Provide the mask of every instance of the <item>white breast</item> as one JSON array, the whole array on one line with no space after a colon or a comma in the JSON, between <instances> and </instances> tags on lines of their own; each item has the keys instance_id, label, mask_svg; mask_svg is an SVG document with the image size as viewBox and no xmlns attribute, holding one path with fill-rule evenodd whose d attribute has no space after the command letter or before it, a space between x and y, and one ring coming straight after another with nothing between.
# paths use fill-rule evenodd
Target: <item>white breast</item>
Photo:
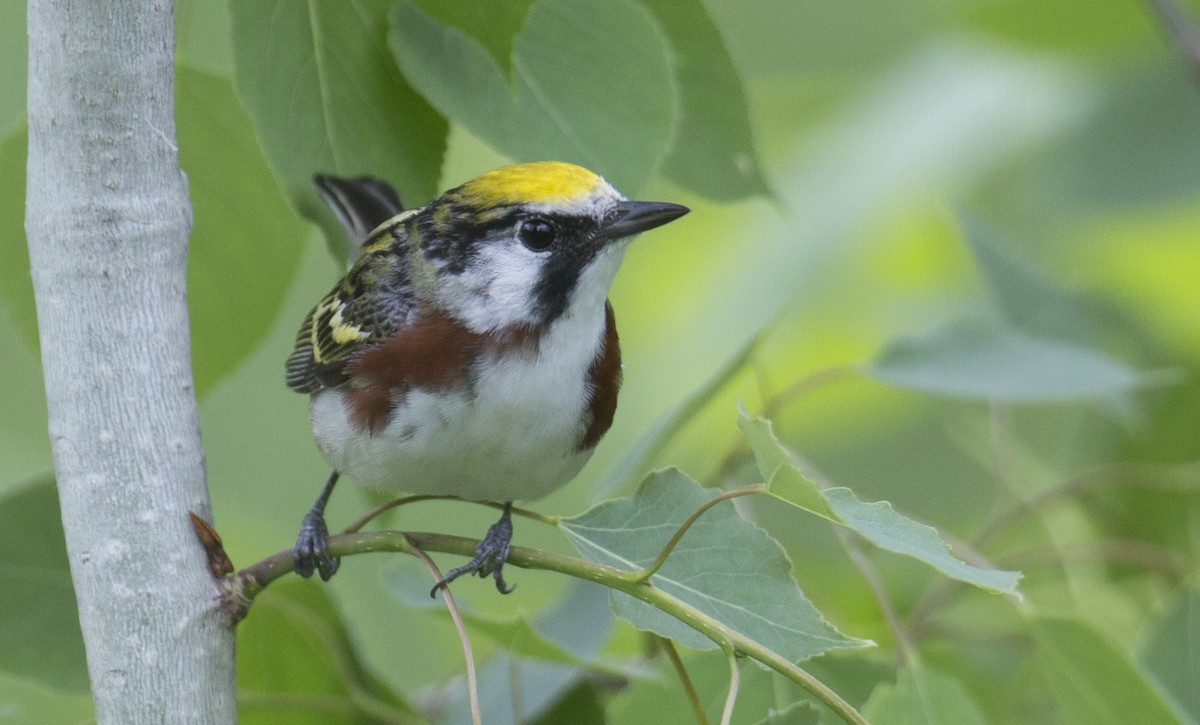
<instances>
[{"instance_id":1,"label":"white breast","mask_svg":"<svg viewBox=\"0 0 1200 725\"><path fill-rule=\"evenodd\" d=\"M424 494L448 494L476 500L517 500L541 497L572 479L589 459L592 450L578 451L577 445L588 422L589 386L586 376L604 338L605 316L603 302L570 310L552 324L541 340L538 354L511 355L490 365L477 366L473 385L468 391L409 391L383 431L373 436L352 426L338 390L325 390L313 396L311 414L317 445L334 468L370 487Z\"/></svg>"}]
</instances>

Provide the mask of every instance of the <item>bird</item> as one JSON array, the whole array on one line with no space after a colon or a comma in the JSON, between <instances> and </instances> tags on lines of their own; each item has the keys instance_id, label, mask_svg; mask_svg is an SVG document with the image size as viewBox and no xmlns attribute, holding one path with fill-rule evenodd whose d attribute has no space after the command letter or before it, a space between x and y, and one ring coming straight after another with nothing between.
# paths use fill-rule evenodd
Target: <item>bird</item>
<instances>
[{"instance_id":1,"label":"bird","mask_svg":"<svg viewBox=\"0 0 1200 725\"><path fill-rule=\"evenodd\" d=\"M446 572L430 594L465 574L492 575L501 594L513 591L502 575L513 535L512 503L538 499L575 478L613 422L623 370L615 314L607 295L631 239L689 213L689 208L671 202L629 201L599 174L567 162L542 161L509 165L489 171L447 191L424 207L404 210L392 186L373 177L315 176L317 190L362 249L350 269L305 317L286 365L286 386L310 397L310 418L316 445L333 470L304 519L292 553L296 573L330 580L341 562L328 551L325 507L340 476L346 475L368 488L503 503L501 518L489 528L469 562Z\"/></svg>"}]
</instances>

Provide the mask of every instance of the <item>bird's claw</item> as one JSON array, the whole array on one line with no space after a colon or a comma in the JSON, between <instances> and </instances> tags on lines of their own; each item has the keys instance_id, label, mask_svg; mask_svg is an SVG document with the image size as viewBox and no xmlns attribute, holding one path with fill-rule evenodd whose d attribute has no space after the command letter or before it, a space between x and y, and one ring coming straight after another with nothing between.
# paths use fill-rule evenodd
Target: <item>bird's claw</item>
<instances>
[{"instance_id":1,"label":"bird's claw","mask_svg":"<svg viewBox=\"0 0 1200 725\"><path fill-rule=\"evenodd\" d=\"M320 578L324 581L329 581L340 565L340 558L331 557L327 551L328 529L323 516L315 510L307 513L303 519L298 537L293 549L293 563L295 572L305 578L311 577L315 570L319 572Z\"/></svg>"},{"instance_id":2,"label":"bird's claw","mask_svg":"<svg viewBox=\"0 0 1200 725\"><path fill-rule=\"evenodd\" d=\"M491 526L477 548L474 557L464 565L450 570L431 589L430 596L435 598L437 591L463 575L475 573L482 579L490 575L494 577L497 590L502 594L509 594L515 589L515 585L509 586L503 578L503 568L509 554L513 529L511 521L510 507L506 506L501 519Z\"/></svg>"}]
</instances>

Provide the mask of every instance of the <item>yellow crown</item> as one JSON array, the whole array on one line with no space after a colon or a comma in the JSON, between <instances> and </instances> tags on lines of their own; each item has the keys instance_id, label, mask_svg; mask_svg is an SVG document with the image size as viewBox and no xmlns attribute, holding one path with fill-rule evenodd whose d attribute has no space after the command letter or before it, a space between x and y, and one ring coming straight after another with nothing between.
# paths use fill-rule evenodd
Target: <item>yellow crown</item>
<instances>
[{"instance_id":1,"label":"yellow crown","mask_svg":"<svg viewBox=\"0 0 1200 725\"><path fill-rule=\"evenodd\" d=\"M458 191L461 196L477 206L494 206L525 203L546 204L566 204L586 199L606 184L601 177L583 167L563 162L544 161L506 166L485 173L462 185Z\"/></svg>"}]
</instances>

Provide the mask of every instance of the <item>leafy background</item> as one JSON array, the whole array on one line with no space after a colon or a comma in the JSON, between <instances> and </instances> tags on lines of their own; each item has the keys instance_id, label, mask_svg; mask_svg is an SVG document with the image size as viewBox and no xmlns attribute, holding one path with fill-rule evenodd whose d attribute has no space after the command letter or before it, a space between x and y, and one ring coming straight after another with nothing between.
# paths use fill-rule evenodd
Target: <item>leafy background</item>
<instances>
[{"instance_id":1,"label":"leafy background","mask_svg":"<svg viewBox=\"0 0 1200 725\"><path fill-rule=\"evenodd\" d=\"M738 402L773 419L776 434L808 476L938 527L960 556L1023 571L1022 601L965 588L932 569L872 547L770 496L741 500L737 508L781 543L806 596L842 634L879 644L822 655L802 664L877 722L1200 722L1200 594L1196 589L1200 471L1200 90L1145 6L1130 2L729 0L300 3L242 0L178 3L180 150L197 209L190 270L195 363L216 523L238 566L290 546L299 520L327 474L308 434L306 402L282 387L282 363L299 320L339 273L341 246L308 184L312 172L373 173L393 181L411 204L507 160L558 156L599 169L630 195L688 203L694 213L634 245L613 290L628 366L617 423L580 479L534 507L569 516L611 496L632 494L649 469L674 464L708 487L763 480L738 421ZM56 516L23 227L24 7L9 2L0 7L0 485L0 720L68 722L91 714ZM462 721L461 656L445 614L421 600L428 583L414 562L383 556L350 559L330 586L281 581L262 596L238 634L244 722L319 722ZM502 598L478 581L457 588L470 609L488 721L687 722L692 713L666 659L643 634L609 615L603 594L546 572L514 571L518 593ZM792 683L745 663L734 722L812 722L823 716ZM478 536L494 513L473 506L432 503L402 510L391 525ZM681 649L712 718L718 716L730 674L720 652ZM522 520L518 543L571 553L562 533ZM368 504L350 488L333 499L331 522L348 521Z\"/></svg>"}]
</instances>

